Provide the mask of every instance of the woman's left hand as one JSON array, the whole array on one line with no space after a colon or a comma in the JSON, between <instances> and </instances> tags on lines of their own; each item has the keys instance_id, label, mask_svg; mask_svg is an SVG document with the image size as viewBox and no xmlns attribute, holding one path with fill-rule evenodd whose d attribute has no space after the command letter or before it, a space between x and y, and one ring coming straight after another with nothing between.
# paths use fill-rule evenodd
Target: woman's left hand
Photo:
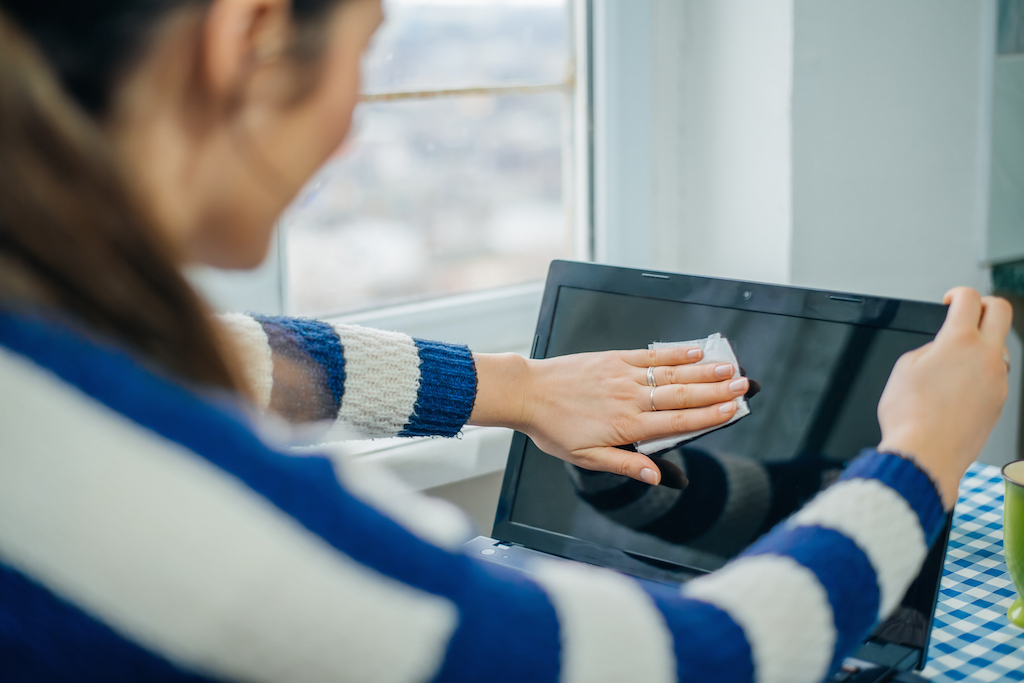
<instances>
[{"instance_id":1,"label":"woman's left hand","mask_svg":"<svg viewBox=\"0 0 1024 683\"><path fill-rule=\"evenodd\" d=\"M541 450L582 468L624 475L653 485L661 481L658 468L647 456L614 447L714 426L727 422L737 410L734 399L745 394L750 386L746 378L731 379L735 371L731 364L694 364L702 357L699 348L674 347L661 349L586 353L532 361L513 354L476 355L478 382L476 402L469 423L509 427L529 435ZM656 390L648 384L648 368L652 368Z\"/></svg>"}]
</instances>

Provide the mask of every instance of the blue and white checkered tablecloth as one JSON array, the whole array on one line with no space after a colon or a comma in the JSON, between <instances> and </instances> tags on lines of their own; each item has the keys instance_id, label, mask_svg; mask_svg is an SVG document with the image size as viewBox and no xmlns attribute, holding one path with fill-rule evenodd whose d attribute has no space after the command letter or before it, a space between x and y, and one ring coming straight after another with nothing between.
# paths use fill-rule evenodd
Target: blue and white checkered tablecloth
<instances>
[{"instance_id":1,"label":"blue and white checkered tablecloth","mask_svg":"<svg viewBox=\"0 0 1024 683\"><path fill-rule=\"evenodd\" d=\"M1007 571L1003 550L1002 522L1004 485L998 468L976 464L971 466L962 482L950 537L924 676L936 682L962 681L979 682L1004 681L1024 681L1024 630L1010 624L1006 613L1015 596L1015 590Z\"/></svg>"}]
</instances>

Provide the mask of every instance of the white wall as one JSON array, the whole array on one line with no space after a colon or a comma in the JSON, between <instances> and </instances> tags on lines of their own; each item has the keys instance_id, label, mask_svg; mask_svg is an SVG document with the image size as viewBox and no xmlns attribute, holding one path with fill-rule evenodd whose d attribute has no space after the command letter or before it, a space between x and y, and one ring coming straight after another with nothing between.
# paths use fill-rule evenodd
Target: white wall
<instances>
[{"instance_id":1,"label":"white wall","mask_svg":"<svg viewBox=\"0 0 1024 683\"><path fill-rule=\"evenodd\" d=\"M1024 192L1020 192L1024 184L1024 54L998 56L995 67L993 118L993 158L990 197L989 229L985 256L992 264L1024 259Z\"/></svg>"},{"instance_id":2,"label":"white wall","mask_svg":"<svg viewBox=\"0 0 1024 683\"><path fill-rule=\"evenodd\" d=\"M787 283L790 279L791 187L790 127L792 76L793 0L689 0L663 0L654 6L662 10L655 31L655 149L655 228L658 240L655 264L688 273Z\"/></svg>"},{"instance_id":3,"label":"white wall","mask_svg":"<svg viewBox=\"0 0 1024 683\"><path fill-rule=\"evenodd\" d=\"M987 0L956 2L928 0L795 0L792 139L793 195L792 283L800 285L935 300L955 284L986 288L987 275L980 265L980 247L986 227L990 133L991 72L995 51L995 5Z\"/></svg>"},{"instance_id":4,"label":"white wall","mask_svg":"<svg viewBox=\"0 0 1024 683\"><path fill-rule=\"evenodd\" d=\"M599 207L619 207L612 220L635 227L627 258L610 249L603 260L694 273L933 300L956 283L985 288L989 280L981 262L986 232L995 8L993 0L962 2L926 0L618 0L600 0L603 7L631 8L650 19L650 42L633 56L651 59L650 111L631 100L626 108L598 100L596 117L609 123L597 136ZM606 139L618 142L635 135L632 158L616 153ZM652 191L638 191L637 181L649 178ZM617 73L605 73L601 80L616 81ZM620 32L620 42L637 39ZM649 158L636 153L648 146Z\"/></svg>"},{"instance_id":5,"label":"white wall","mask_svg":"<svg viewBox=\"0 0 1024 683\"><path fill-rule=\"evenodd\" d=\"M600 262L637 267L649 267L651 262L652 158L652 101L651 97L652 35L652 3L648 0L593 0L593 68L600 76L594 79L593 97L594 117L594 203L595 259Z\"/></svg>"},{"instance_id":6,"label":"white wall","mask_svg":"<svg viewBox=\"0 0 1024 683\"><path fill-rule=\"evenodd\" d=\"M601 262L779 282L788 282L790 215L790 158L789 151L793 0L594 0L594 94L596 259Z\"/></svg>"}]
</instances>

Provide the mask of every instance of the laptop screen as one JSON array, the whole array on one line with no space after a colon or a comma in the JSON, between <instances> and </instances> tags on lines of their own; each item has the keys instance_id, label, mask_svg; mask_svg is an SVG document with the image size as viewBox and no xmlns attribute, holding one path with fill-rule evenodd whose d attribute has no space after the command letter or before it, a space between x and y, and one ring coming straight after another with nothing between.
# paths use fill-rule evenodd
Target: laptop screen
<instances>
[{"instance_id":1,"label":"laptop screen","mask_svg":"<svg viewBox=\"0 0 1024 683\"><path fill-rule=\"evenodd\" d=\"M892 367L901 355L932 340L933 332L888 326L884 313L871 324L839 322L812 315L792 315L667 298L648 297L560 285L549 318L534 357L551 357L580 352L644 348L651 342L696 339L718 332L729 339L745 374L760 384L761 392L749 400L751 415L658 456L661 469L682 472L687 483L683 489L646 485L614 474L587 472L542 453L529 439L521 439L521 457L509 459L517 465L513 498L504 501L504 531L517 529L534 538L560 540L540 549L587 561L587 553L605 547L661 571L681 566L702 572L719 568L834 480L862 449L877 445L881 437L875 409ZM882 626L887 641L924 648L943 559L939 548L938 557L908 593L898 615Z\"/></svg>"}]
</instances>

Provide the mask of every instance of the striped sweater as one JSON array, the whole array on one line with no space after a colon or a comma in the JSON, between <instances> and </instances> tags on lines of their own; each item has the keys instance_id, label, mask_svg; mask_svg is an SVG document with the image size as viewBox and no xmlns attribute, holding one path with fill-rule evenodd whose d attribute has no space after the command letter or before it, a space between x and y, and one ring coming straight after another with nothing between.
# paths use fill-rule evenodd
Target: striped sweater
<instances>
[{"instance_id":1,"label":"striped sweater","mask_svg":"<svg viewBox=\"0 0 1024 683\"><path fill-rule=\"evenodd\" d=\"M228 396L197 392L127 353L51 320L0 312L0 678L7 680L474 681L816 681L824 677L901 598L942 525L943 511L933 485L913 464L890 455L869 453L852 464L838 482L720 571L673 589L578 564L541 564L530 578L483 564L458 552L469 526L453 509L426 498L395 497L380 475L318 457L293 457L260 439L252 414ZM476 384L472 357L465 348L423 342L396 334L296 320L234 317L231 321L261 402L297 416L343 420L370 434L456 434L471 412ZM315 384L308 396L288 394L296 375Z\"/></svg>"}]
</instances>

